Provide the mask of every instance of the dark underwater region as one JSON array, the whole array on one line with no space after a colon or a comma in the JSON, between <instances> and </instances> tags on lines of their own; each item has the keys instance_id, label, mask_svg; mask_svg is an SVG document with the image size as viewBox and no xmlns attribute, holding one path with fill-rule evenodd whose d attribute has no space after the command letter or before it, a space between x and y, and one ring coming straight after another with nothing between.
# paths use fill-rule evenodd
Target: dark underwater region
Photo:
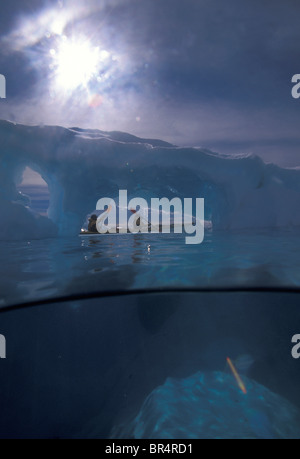
<instances>
[{"instance_id":1,"label":"dark underwater region","mask_svg":"<svg viewBox=\"0 0 300 459\"><path fill-rule=\"evenodd\" d=\"M1 330L7 338L7 360L1 360L2 369L0 377L2 404L0 419L0 438L113 438L298 438L300 401L298 387L300 372L299 362L291 357L291 340L300 318L299 297L296 293L199 293L132 295L47 305L4 312L0 315ZM247 388L247 394L242 393L226 364L227 356L234 360Z\"/></svg>"}]
</instances>

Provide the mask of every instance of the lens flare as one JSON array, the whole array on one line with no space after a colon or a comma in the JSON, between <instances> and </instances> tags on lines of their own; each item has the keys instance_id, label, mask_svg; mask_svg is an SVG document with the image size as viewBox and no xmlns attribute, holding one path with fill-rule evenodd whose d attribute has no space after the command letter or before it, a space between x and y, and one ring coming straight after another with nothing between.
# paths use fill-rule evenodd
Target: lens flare
<instances>
[{"instance_id":1,"label":"lens flare","mask_svg":"<svg viewBox=\"0 0 300 459\"><path fill-rule=\"evenodd\" d=\"M226 359L229 366L233 374L240 389L245 395L247 394L247 390L244 383L243 382L235 367L232 362L230 358L229 357Z\"/></svg>"}]
</instances>

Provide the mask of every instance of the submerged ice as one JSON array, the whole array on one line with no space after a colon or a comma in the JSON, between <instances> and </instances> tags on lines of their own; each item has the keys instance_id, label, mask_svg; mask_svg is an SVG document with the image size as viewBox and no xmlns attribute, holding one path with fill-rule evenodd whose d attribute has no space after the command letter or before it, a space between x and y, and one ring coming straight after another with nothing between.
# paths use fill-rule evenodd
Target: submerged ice
<instances>
[{"instance_id":1,"label":"submerged ice","mask_svg":"<svg viewBox=\"0 0 300 459\"><path fill-rule=\"evenodd\" d=\"M199 372L192 376L181 380L168 377L165 384L153 390L151 394L147 397L139 413L131 423L114 429L111 438L160 439L299 439L299 411L287 401L256 382L244 377L247 389L247 395L243 394L235 384L231 375L219 372Z\"/></svg>"},{"instance_id":2,"label":"submerged ice","mask_svg":"<svg viewBox=\"0 0 300 459\"><path fill-rule=\"evenodd\" d=\"M0 232L0 240L14 240L72 235L77 235L87 215L95 209L98 200L106 196L117 197L120 189L127 189L130 198L137 196L144 198L205 198L205 219L211 221L214 228L221 229L265 228L300 226L300 170L284 169L272 164L266 164L257 156L226 157L195 148L179 148L158 140L140 139L131 135L116 132L108 133L94 130L70 129L59 127L31 127L0 121L0 210L2 217ZM50 205L47 219L29 210L27 198L17 191L17 184L21 182L23 173L26 167L38 172L47 183L50 194Z\"/></svg>"}]
</instances>

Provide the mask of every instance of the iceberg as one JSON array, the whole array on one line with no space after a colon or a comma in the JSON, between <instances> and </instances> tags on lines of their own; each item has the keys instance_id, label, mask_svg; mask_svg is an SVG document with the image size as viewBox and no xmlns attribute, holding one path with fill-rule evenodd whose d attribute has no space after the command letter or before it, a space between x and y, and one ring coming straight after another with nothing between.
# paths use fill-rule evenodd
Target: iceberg
<instances>
[{"instance_id":1,"label":"iceberg","mask_svg":"<svg viewBox=\"0 0 300 459\"><path fill-rule=\"evenodd\" d=\"M244 395L235 383L231 375L220 372L199 372L194 375L184 379L168 378L163 385L154 389L146 399L140 411L133 421L113 429L111 438L158 439L299 439L299 412L290 402L275 394L265 387L245 377L244 380L248 393Z\"/></svg>"},{"instance_id":2,"label":"iceberg","mask_svg":"<svg viewBox=\"0 0 300 459\"><path fill-rule=\"evenodd\" d=\"M94 210L99 199L106 197L116 198L122 188L128 190L129 197L157 198L205 198L205 220L210 221L214 229L277 228L300 226L299 204L300 200L300 169L284 169L273 164L266 164L259 157L250 155L229 157L197 148L178 147L159 140L143 139L124 133L50 126L27 126L0 120L0 210L2 217L0 232L0 240L21 240L74 235L78 234L88 214ZM26 166L38 172L49 186L50 204L47 217L42 217L29 209L26 197L16 190Z\"/></svg>"}]
</instances>

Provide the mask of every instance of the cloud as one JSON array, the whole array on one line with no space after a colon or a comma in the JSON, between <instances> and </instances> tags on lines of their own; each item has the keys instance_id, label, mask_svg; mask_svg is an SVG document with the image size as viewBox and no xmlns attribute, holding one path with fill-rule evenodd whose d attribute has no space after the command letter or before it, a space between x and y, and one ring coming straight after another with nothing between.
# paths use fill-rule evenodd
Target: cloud
<instances>
[{"instance_id":1,"label":"cloud","mask_svg":"<svg viewBox=\"0 0 300 459\"><path fill-rule=\"evenodd\" d=\"M23 122L97 127L104 130L124 130L147 137L159 137L177 144L199 144L223 150L245 148L261 152L257 145L285 145L297 164L297 151L299 139L297 125L299 107L290 96L292 75L298 71L297 64L300 60L298 16L300 5L295 0L264 2L259 1L217 0L163 0L91 0L84 2L77 0L65 0L39 9L35 6L30 14L21 14L16 5L14 26L0 38L3 53L0 62L1 73L7 73L8 98L0 107L0 116ZM99 76L86 88L67 95L53 89L54 72L49 54L50 49L58 49L60 40L64 37L84 37L94 46L109 52L110 58L106 66L99 67Z\"/></svg>"}]
</instances>

